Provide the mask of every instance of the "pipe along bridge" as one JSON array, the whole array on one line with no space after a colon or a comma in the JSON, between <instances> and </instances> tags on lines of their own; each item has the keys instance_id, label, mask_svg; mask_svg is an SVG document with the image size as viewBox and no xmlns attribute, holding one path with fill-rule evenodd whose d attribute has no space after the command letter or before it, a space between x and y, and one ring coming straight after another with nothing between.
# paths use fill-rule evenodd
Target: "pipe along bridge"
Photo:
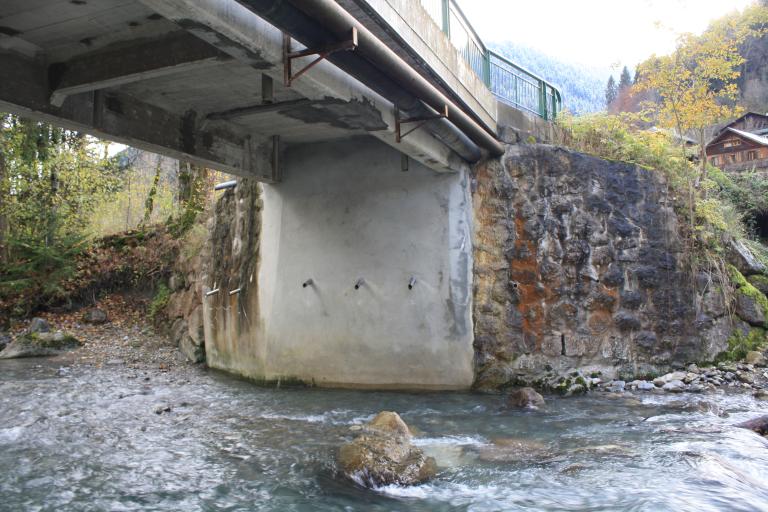
<instances>
[{"instance_id":1,"label":"pipe along bridge","mask_svg":"<svg viewBox=\"0 0 768 512\"><path fill-rule=\"evenodd\" d=\"M467 388L472 382L472 211L468 171L473 163L505 152L498 138L500 115L511 108L550 121L561 108L560 93L551 84L488 49L452 0L7 0L0 4L0 109L250 179L259 200L234 202L233 229L226 250L238 268L207 277L197 296L204 320L206 356L210 365L262 380L297 379L322 385L437 388ZM238 183L236 198L248 196Z\"/></svg>"}]
</instances>

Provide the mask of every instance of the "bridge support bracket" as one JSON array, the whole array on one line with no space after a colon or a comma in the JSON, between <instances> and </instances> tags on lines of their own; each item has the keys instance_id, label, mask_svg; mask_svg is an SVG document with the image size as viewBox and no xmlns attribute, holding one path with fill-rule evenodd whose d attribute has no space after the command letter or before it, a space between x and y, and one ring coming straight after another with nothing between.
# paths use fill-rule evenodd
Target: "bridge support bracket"
<instances>
[{"instance_id":1,"label":"bridge support bracket","mask_svg":"<svg viewBox=\"0 0 768 512\"><path fill-rule=\"evenodd\" d=\"M291 37L287 33L283 33L284 82L286 87L291 87L292 82L330 55L339 51L352 51L356 49L358 45L358 33L356 28L352 27L349 39L341 42L335 43L319 48L309 48L295 52L291 51ZM308 64L296 73L292 73L292 60L299 58L304 57L317 54L317 58Z\"/></svg>"},{"instance_id":2,"label":"bridge support bracket","mask_svg":"<svg viewBox=\"0 0 768 512\"><path fill-rule=\"evenodd\" d=\"M400 110L396 108L395 111L395 122L396 142L401 143L402 139L422 126L429 121L446 118L447 120L449 113L448 105L445 105L442 112L440 112L434 115L409 118L401 119L400 114ZM402 125L407 124L411 124L414 123L418 123L406 132L402 132Z\"/></svg>"}]
</instances>

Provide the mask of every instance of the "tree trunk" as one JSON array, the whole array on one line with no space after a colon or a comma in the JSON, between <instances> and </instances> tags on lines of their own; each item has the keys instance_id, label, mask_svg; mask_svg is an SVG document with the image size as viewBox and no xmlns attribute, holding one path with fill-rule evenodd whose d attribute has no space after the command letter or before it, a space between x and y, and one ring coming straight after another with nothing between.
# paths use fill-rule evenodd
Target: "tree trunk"
<instances>
[{"instance_id":1,"label":"tree trunk","mask_svg":"<svg viewBox=\"0 0 768 512\"><path fill-rule=\"evenodd\" d=\"M179 209L183 209L192 196L192 192L194 179L194 171L195 167L188 162L180 163L179 162L178 185L178 192L177 196Z\"/></svg>"},{"instance_id":2,"label":"tree trunk","mask_svg":"<svg viewBox=\"0 0 768 512\"><path fill-rule=\"evenodd\" d=\"M143 226L149 224L154 208L154 198L156 194L161 172L162 157L158 154L157 159L156 168L153 182L145 202L145 210L143 220L141 224Z\"/></svg>"},{"instance_id":3,"label":"tree trunk","mask_svg":"<svg viewBox=\"0 0 768 512\"><path fill-rule=\"evenodd\" d=\"M59 180L56 165L51 165L50 182L50 191L49 212L48 223L46 231L45 244L48 248L54 246L58 217L57 198L59 187Z\"/></svg>"},{"instance_id":4,"label":"tree trunk","mask_svg":"<svg viewBox=\"0 0 768 512\"><path fill-rule=\"evenodd\" d=\"M6 176L6 163L4 150L0 146L0 264L5 264L8 258L7 237L8 225L6 216L3 208L7 203L6 188L5 184Z\"/></svg>"}]
</instances>

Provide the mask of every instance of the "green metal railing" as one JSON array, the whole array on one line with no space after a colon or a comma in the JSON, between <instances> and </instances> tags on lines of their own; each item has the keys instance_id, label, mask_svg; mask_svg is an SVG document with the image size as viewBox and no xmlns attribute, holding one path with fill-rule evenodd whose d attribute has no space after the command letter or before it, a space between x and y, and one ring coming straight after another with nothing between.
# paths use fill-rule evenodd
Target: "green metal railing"
<instances>
[{"instance_id":1,"label":"green metal railing","mask_svg":"<svg viewBox=\"0 0 768 512\"><path fill-rule=\"evenodd\" d=\"M537 115L546 120L553 120L562 107L561 95L558 89L548 82L486 47L466 18L455 0L420 0L422 5L450 40L470 66L492 92L502 101L514 107Z\"/></svg>"}]
</instances>

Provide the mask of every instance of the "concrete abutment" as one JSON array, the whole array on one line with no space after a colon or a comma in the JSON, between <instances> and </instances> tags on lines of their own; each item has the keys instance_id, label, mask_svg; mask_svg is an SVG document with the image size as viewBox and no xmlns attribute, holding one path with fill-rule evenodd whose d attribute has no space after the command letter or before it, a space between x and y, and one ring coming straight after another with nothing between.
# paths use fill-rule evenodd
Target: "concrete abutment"
<instances>
[{"instance_id":1,"label":"concrete abutment","mask_svg":"<svg viewBox=\"0 0 768 512\"><path fill-rule=\"evenodd\" d=\"M471 206L467 173L437 173L410 159L405 166L401 154L369 136L295 147L285 156L283 182L276 185L242 185L219 205L206 289L220 291L204 298L207 364L260 381L299 381L321 386L386 388L467 389L473 381L471 298Z\"/></svg>"}]
</instances>

